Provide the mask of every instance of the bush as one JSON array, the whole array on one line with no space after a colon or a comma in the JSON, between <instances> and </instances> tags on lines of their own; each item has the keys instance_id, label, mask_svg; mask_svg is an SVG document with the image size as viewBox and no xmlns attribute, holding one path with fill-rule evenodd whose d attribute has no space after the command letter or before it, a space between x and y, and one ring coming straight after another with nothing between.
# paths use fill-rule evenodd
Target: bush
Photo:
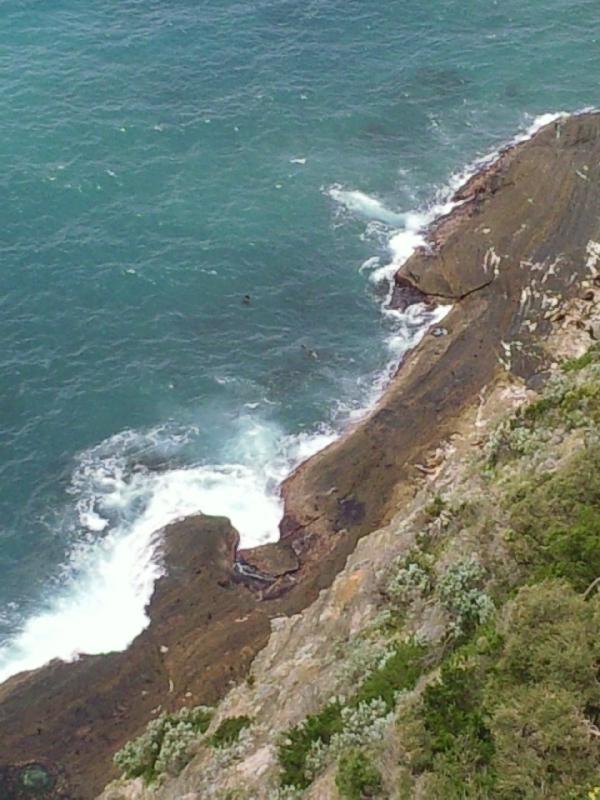
<instances>
[{"instance_id":1,"label":"bush","mask_svg":"<svg viewBox=\"0 0 600 800\"><path fill-rule=\"evenodd\" d=\"M237 716L224 719L210 738L211 746L219 748L227 747L235 742L239 739L241 731L250 725L252 721L248 716Z\"/></svg>"},{"instance_id":2,"label":"bush","mask_svg":"<svg viewBox=\"0 0 600 800\"><path fill-rule=\"evenodd\" d=\"M596 346L579 359L566 362L563 366L563 374L550 379L544 388L542 395L538 400L520 409L510 418L503 421L491 435L486 445L487 461L493 466L503 459L521 455L534 454L553 429L595 428L600 422L600 383L597 362L600 357L600 348Z\"/></svg>"},{"instance_id":3,"label":"bush","mask_svg":"<svg viewBox=\"0 0 600 800\"><path fill-rule=\"evenodd\" d=\"M337 701L330 703L318 714L310 715L298 725L287 731L278 747L278 759L282 769L281 782L282 786L294 786L300 788L306 788L310 783L310 778L307 773L306 766L307 757L314 744L318 741L328 744L334 734L342 731L341 704Z\"/></svg>"},{"instance_id":4,"label":"bush","mask_svg":"<svg viewBox=\"0 0 600 800\"><path fill-rule=\"evenodd\" d=\"M587 352L580 357L566 360L562 366L563 371L566 373L579 371L600 360L600 345L596 344L589 348Z\"/></svg>"},{"instance_id":5,"label":"bush","mask_svg":"<svg viewBox=\"0 0 600 800\"><path fill-rule=\"evenodd\" d=\"M589 447L552 475L546 476L524 483L512 497L511 523L515 533L511 546L517 560L539 580L549 577L564 577L578 590L583 591L600 573L600 447L595 445Z\"/></svg>"},{"instance_id":6,"label":"bush","mask_svg":"<svg viewBox=\"0 0 600 800\"><path fill-rule=\"evenodd\" d=\"M336 785L342 798L346 800L365 800L376 796L381 788L381 777L378 771L363 751L359 750L352 750L343 754L338 761L338 768L336 778Z\"/></svg>"},{"instance_id":7,"label":"bush","mask_svg":"<svg viewBox=\"0 0 600 800\"><path fill-rule=\"evenodd\" d=\"M545 798L559 800L571 796L584 798L588 787L597 781L600 750L596 739L590 737L588 725L574 695L568 689L539 684L534 686L517 686L496 710L491 725L496 747L494 763L498 777L496 798L510 800L514 798Z\"/></svg>"},{"instance_id":8,"label":"bush","mask_svg":"<svg viewBox=\"0 0 600 800\"><path fill-rule=\"evenodd\" d=\"M385 657L383 661L371 674L367 676L362 685L349 702L350 706L356 707L361 704L370 702L377 699L383 700L388 711L395 705L397 692L413 689L422 671L421 661L424 651L423 647L413 642L404 642L396 645L394 649Z\"/></svg>"},{"instance_id":9,"label":"bush","mask_svg":"<svg viewBox=\"0 0 600 800\"><path fill-rule=\"evenodd\" d=\"M539 584L522 588L509 608L504 625L506 629L506 639L502 655L498 661L496 673L497 685L495 692L510 695L513 687L523 684L543 683L557 687L567 687L579 696L582 706L600 701L600 686L596 679L600 646L597 642L598 611L596 602L587 602L564 581L547 581Z\"/></svg>"},{"instance_id":10,"label":"bush","mask_svg":"<svg viewBox=\"0 0 600 800\"><path fill-rule=\"evenodd\" d=\"M433 585L430 558L419 550L415 548L406 558L396 562L394 571L386 586L385 592L391 600L397 603L405 603L417 597L424 596L431 592Z\"/></svg>"},{"instance_id":11,"label":"bush","mask_svg":"<svg viewBox=\"0 0 600 800\"><path fill-rule=\"evenodd\" d=\"M190 759L190 747L208 728L212 715L212 709L202 706L192 708L183 708L173 714L164 713L148 724L145 732L140 737L127 743L114 757L114 762L126 778L142 777L147 783L153 782L161 773L178 774Z\"/></svg>"},{"instance_id":12,"label":"bush","mask_svg":"<svg viewBox=\"0 0 600 800\"><path fill-rule=\"evenodd\" d=\"M438 588L442 602L452 617L451 635L457 639L471 634L477 626L486 622L491 618L495 610L493 602L487 594L479 587L485 574L482 566L475 559L471 558L450 566L446 572L439 581Z\"/></svg>"},{"instance_id":13,"label":"bush","mask_svg":"<svg viewBox=\"0 0 600 800\"><path fill-rule=\"evenodd\" d=\"M458 665L452 660L442 667L439 681L428 686L423 692L423 718L429 741L429 746L433 754L464 750L466 743L471 754L472 765L476 766L489 763L494 750L493 744L482 706L482 690L481 677L474 668L466 668Z\"/></svg>"},{"instance_id":14,"label":"bush","mask_svg":"<svg viewBox=\"0 0 600 800\"><path fill-rule=\"evenodd\" d=\"M424 648L412 642L397 643L393 650L387 654L381 664L368 675L358 690L349 700L346 707L337 700L330 703L318 714L308 716L303 722L286 732L278 746L278 758L282 769L281 782L282 786L295 786L299 788L305 788L310 784L311 776L307 761L318 745L329 745L333 737L342 734L344 727L345 710L380 708L382 716L394 707L398 691L413 689L422 670L421 661Z\"/></svg>"}]
</instances>

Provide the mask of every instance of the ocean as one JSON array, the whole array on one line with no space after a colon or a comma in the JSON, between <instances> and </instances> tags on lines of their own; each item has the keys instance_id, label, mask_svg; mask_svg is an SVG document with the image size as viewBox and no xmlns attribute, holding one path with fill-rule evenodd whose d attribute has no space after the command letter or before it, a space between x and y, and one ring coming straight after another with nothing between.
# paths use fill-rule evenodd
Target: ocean
<instances>
[{"instance_id":1,"label":"ocean","mask_svg":"<svg viewBox=\"0 0 600 800\"><path fill-rule=\"evenodd\" d=\"M415 245L462 170L534 125L540 115L600 105L600 8L595 0L549 0L482 2L451 0L260 0L240 2L116 0L83 4L74 0L0 0L0 200L0 679L51 660L124 648L146 624L145 606L162 567L154 533L168 522L198 511L230 516L245 546L274 540L281 512L278 484L299 462L331 441L373 404L402 353L423 334L435 316L418 306L403 315L385 311L390 276Z\"/></svg>"}]
</instances>

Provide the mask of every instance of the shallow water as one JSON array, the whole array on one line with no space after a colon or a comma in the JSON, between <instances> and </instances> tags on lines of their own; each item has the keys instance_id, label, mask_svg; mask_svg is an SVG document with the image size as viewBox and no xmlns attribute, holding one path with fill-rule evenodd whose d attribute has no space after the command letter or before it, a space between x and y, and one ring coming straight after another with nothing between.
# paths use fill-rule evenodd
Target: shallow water
<instances>
[{"instance_id":1,"label":"shallow water","mask_svg":"<svg viewBox=\"0 0 600 800\"><path fill-rule=\"evenodd\" d=\"M400 356L425 319L381 314L386 267L409 252L430 207L453 173L529 126L537 114L598 104L600 10L596 2L473 3L354 0L223 2L108 1L90 8L71 0L0 3L1 226L0 248L0 677L54 657L121 648L144 626L144 606L160 568L153 558L151 533L166 522L197 510L230 515L246 544L275 538L280 509L276 486L292 465L331 439L351 416L374 400L390 362Z\"/></svg>"}]
</instances>

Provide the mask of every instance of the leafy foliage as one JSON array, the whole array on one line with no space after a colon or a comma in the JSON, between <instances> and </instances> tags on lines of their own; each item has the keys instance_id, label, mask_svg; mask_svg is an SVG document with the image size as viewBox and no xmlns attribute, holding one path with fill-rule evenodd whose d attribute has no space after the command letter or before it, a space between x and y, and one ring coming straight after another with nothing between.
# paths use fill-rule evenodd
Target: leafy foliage
<instances>
[{"instance_id":1,"label":"leafy foliage","mask_svg":"<svg viewBox=\"0 0 600 800\"><path fill-rule=\"evenodd\" d=\"M360 750L350 750L342 755L339 760L336 778L336 785L342 798L346 800L365 800L377 796L381 788L381 776L364 751Z\"/></svg>"},{"instance_id":2,"label":"leafy foliage","mask_svg":"<svg viewBox=\"0 0 600 800\"><path fill-rule=\"evenodd\" d=\"M521 486L513 497L512 522L515 534L512 545L516 559L533 572L535 578L564 577L577 589L584 590L600 573L600 445L590 445L585 451L573 458L571 462L553 475L535 478Z\"/></svg>"},{"instance_id":3,"label":"leafy foliage","mask_svg":"<svg viewBox=\"0 0 600 800\"><path fill-rule=\"evenodd\" d=\"M581 357L566 360L562 365L563 373L576 372L586 368L593 363L600 361L600 344L594 344Z\"/></svg>"},{"instance_id":4,"label":"leafy foliage","mask_svg":"<svg viewBox=\"0 0 600 800\"><path fill-rule=\"evenodd\" d=\"M285 786L295 786L299 788L306 788L310 783L310 778L307 773L306 766L307 757L314 743L318 741L329 744L333 735L342 731L341 703L335 701L325 706L318 714L310 715L298 725L287 731L278 748L278 756L280 765L282 769L281 784Z\"/></svg>"},{"instance_id":5,"label":"leafy foliage","mask_svg":"<svg viewBox=\"0 0 600 800\"><path fill-rule=\"evenodd\" d=\"M173 714L164 713L149 723L144 733L138 738L127 743L114 757L114 761L125 777L132 778L142 776L147 783L153 782L160 775L164 773L175 775L189 762L191 745L208 729L213 710L204 706L198 706L194 708L183 708Z\"/></svg>"},{"instance_id":6,"label":"leafy foliage","mask_svg":"<svg viewBox=\"0 0 600 800\"><path fill-rule=\"evenodd\" d=\"M238 740L240 735L241 731L250 725L252 721L248 716L237 716L224 719L210 738L210 741L213 747L221 748L229 746Z\"/></svg>"},{"instance_id":7,"label":"leafy foliage","mask_svg":"<svg viewBox=\"0 0 600 800\"><path fill-rule=\"evenodd\" d=\"M472 633L476 627L488 621L494 613L494 605L490 597L480 588L485 572L480 563L472 558L451 565L439 581L438 588L442 602L453 618L452 627L452 635L458 639Z\"/></svg>"},{"instance_id":8,"label":"leafy foliage","mask_svg":"<svg viewBox=\"0 0 600 800\"><path fill-rule=\"evenodd\" d=\"M443 664L438 681L427 686L408 717L402 721L414 774L422 773L420 785L426 796L474 800L494 797L498 800L576 800L585 797L590 788L598 785L600 700L598 625L600 621L600 599L586 600L565 581L550 580L522 588L509 604L500 622L502 636L495 635L492 630L461 648Z\"/></svg>"}]
</instances>

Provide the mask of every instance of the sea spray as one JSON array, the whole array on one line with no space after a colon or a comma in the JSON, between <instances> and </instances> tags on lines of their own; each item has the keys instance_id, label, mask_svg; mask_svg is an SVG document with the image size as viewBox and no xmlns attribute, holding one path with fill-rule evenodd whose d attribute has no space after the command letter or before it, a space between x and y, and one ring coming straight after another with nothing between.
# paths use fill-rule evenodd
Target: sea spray
<instances>
[{"instance_id":1,"label":"sea spray","mask_svg":"<svg viewBox=\"0 0 600 800\"><path fill-rule=\"evenodd\" d=\"M237 450L242 462L172 468L167 463L200 432L194 428L185 431L164 426L146 432L125 431L81 454L69 488L81 529L87 528L87 534L80 538L63 570L65 579L55 595L48 597L44 609L26 621L18 634L0 652L0 681L21 670L37 668L53 658L71 660L82 653L92 654L124 649L148 623L147 608L155 582L163 570L160 558L160 531L167 525L192 514L227 515L240 533L242 546L251 547L276 539L283 509L278 486L291 469L334 439L333 433L324 430L310 435L282 435L272 425L245 417L238 422ZM237 444L231 441L226 449L234 450Z\"/></svg>"}]
</instances>

